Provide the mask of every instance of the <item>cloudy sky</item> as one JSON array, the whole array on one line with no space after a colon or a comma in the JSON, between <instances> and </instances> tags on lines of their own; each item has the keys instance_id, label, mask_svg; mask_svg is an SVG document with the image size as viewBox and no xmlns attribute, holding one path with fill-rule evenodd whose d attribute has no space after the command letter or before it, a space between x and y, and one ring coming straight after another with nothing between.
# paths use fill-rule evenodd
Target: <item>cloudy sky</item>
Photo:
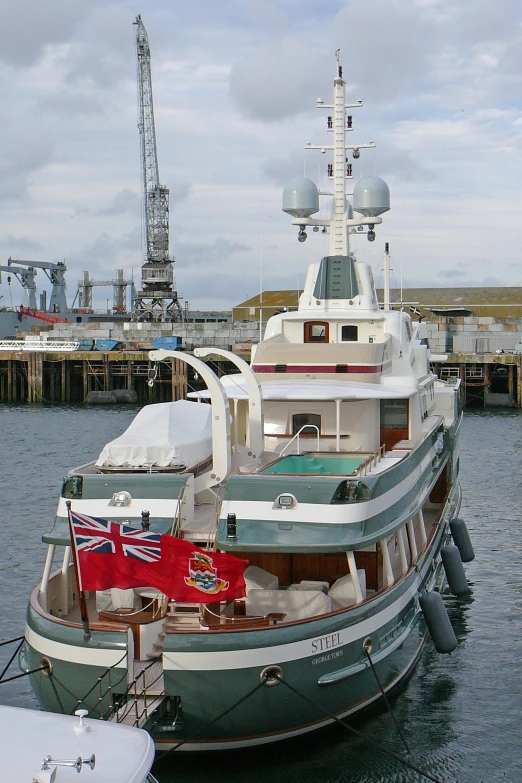
<instances>
[{"instance_id":1,"label":"cloudy sky","mask_svg":"<svg viewBox=\"0 0 522 783\"><path fill-rule=\"evenodd\" d=\"M192 308L227 309L263 289L298 288L303 284L307 265L328 251L324 236L311 233L306 244L296 242L297 231L280 209L284 182L303 173L325 187L327 156L303 151L304 144L327 142L325 112L315 109L316 97L331 101L336 49L340 48L348 101L363 99L365 108L354 111L354 130L349 142L375 140L377 149L365 151L354 165L355 178L376 173L390 185L392 206L372 245L359 236L354 243L357 256L372 263L376 280L380 281L384 243L389 241L396 278L408 286L522 285L522 8L516 0L310 0L75 0L1 0L3 36L0 50L2 105L0 169L0 258L66 262L70 305L83 269L97 280L111 280L119 268L139 283L143 256L142 204L134 20L140 13L149 35L160 177L171 193L170 239L178 288ZM3 274L0 305L20 304L22 289L16 280L9 286ZM112 305L111 287L95 290L95 307ZM50 287L42 271L36 275L39 291Z\"/></svg>"}]
</instances>

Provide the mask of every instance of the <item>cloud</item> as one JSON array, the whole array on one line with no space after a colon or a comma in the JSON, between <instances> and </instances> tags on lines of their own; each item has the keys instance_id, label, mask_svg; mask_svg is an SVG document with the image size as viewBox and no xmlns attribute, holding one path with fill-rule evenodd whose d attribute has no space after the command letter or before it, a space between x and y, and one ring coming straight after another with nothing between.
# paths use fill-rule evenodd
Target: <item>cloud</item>
<instances>
[{"instance_id":1,"label":"cloud","mask_svg":"<svg viewBox=\"0 0 522 783\"><path fill-rule=\"evenodd\" d=\"M449 270L442 270L437 273L439 277L446 278L452 278L465 277L467 273L461 270L453 269Z\"/></svg>"},{"instance_id":2,"label":"cloud","mask_svg":"<svg viewBox=\"0 0 522 783\"><path fill-rule=\"evenodd\" d=\"M99 208L94 214L101 216L109 216L120 215L125 213L140 214L141 210L141 198L137 193L129 188L126 188L116 193L111 202L108 206Z\"/></svg>"},{"instance_id":3,"label":"cloud","mask_svg":"<svg viewBox=\"0 0 522 783\"><path fill-rule=\"evenodd\" d=\"M40 104L40 111L48 113L53 116L60 115L68 120L74 115L78 116L85 115L100 115L104 113L106 109L104 105L100 99L95 98L92 94L76 90L69 92L65 91L58 94L52 94L46 97Z\"/></svg>"},{"instance_id":4,"label":"cloud","mask_svg":"<svg viewBox=\"0 0 522 783\"><path fill-rule=\"evenodd\" d=\"M345 5L335 19L335 38L341 50L341 60L346 59L343 75L351 89L363 89L365 98L372 101L390 101L406 90L410 90L424 79L429 69L429 57L436 47L440 28L432 18L428 24L428 11L418 8L413 11L413 2L399 2L395 0L355 0ZM354 31L366 31L359 35Z\"/></svg>"},{"instance_id":5,"label":"cloud","mask_svg":"<svg viewBox=\"0 0 522 783\"><path fill-rule=\"evenodd\" d=\"M50 141L36 132L26 132L18 138L4 144L3 153L0 159L0 201L7 202L18 201L27 198L32 177L36 172L49 164L53 158L53 146Z\"/></svg>"},{"instance_id":6,"label":"cloud","mask_svg":"<svg viewBox=\"0 0 522 783\"><path fill-rule=\"evenodd\" d=\"M318 152L303 152L302 154L294 153L286 158L280 158L272 157L262 162L260 167L262 172L266 179L279 186L284 186L287 182L300 174L303 170L303 158L310 161L310 168L313 168L313 163L317 158Z\"/></svg>"},{"instance_id":7,"label":"cloud","mask_svg":"<svg viewBox=\"0 0 522 783\"><path fill-rule=\"evenodd\" d=\"M182 181L176 181L173 187L169 188L170 195L169 196L169 204L179 203L183 201L189 197L192 191L192 186L190 183Z\"/></svg>"},{"instance_id":8,"label":"cloud","mask_svg":"<svg viewBox=\"0 0 522 783\"><path fill-rule=\"evenodd\" d=\"M2 46L0 50L0 59L6 63L18 67L26 67L34 65L43 57L46 47L68 42L79 24L88 16L97 0L74 0L47 0L41 3L34 0L16 0L16 2L2 2Z\"/></svg>"},{"instance_id":9,"label":"cloud","mask_svg":"<svg viewBox=\"0 0 522 783\"><path fill-rule=\"evenodd\" d=\"M311 53L309 47L297 40L283 38L266 44L255 51L246 59L233 65L230 76L230 94L241 111L251 119L270 122L274 122L301 112L311 111L311 95L319 95L328 73L332 68L317 54Z\"/></svg>"},{"instance_id":10,"label":"cloud","mask_svg":"<svg viewBox=\"0 0 522 783\"><path fill-rule=\"evenodd\" d=\"M43 244L35 239L31 239L27 237L16 237L9 233L4 236L0 236L0 247L6 248L6 253L15 260L20 257L26 254L26 251L32 252L33 251L37 252L41 250Z\"/></svg>"},{"instance_id":11,"label":"cloud","mask_svg":"<svg viewBox=\"0 0 522 783\"><path fill-rule=\"evenodd\" d=\"M244 253L250 250L250 247L242 243L219 237L217 237L212 243L206 244L201 243L181 242L177 244L176 258L182 259L184 268L192 268L205 269L212 268L217 269L223 264L231 259L231 257L238 253Z\"/></svg>"}]
</instances>

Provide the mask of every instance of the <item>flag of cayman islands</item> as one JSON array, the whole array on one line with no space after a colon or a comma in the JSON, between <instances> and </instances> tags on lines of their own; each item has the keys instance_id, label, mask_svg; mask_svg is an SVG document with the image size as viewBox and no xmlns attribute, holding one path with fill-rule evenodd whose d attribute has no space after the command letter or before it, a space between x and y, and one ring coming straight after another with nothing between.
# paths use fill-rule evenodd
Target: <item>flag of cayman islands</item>
<instances>
[{"instance_id":1,"label":"flag of cayman islands","mask_svg":"<svg viewBox=\"0 0 522 783\"><path fill-rule=\"evenodd\" d=\"M153 564L161 561L161 535L147 530L136 529L129 526L71 511L71 519L80 570L82 589L105 589L109 587L125 587L136 586L136 575L141 586L142 582L139 564Z\"/></svg>"},{"instance_id":2,"label":"flag of cayman islands","mask_svg":"<svg viewBox=\"0 0 522 783\"><path fill-rule=\"evenodd\" d=\"M206 602L238 598L245 595L245 584L243 573L248 562L226 553L204 551L189 541L169 535L163 535L75 512L70 509L70 519L77 560L80 591L96 591L115 588L153 587L168 596L182 602Z\"/></svg>"}]
</instances>

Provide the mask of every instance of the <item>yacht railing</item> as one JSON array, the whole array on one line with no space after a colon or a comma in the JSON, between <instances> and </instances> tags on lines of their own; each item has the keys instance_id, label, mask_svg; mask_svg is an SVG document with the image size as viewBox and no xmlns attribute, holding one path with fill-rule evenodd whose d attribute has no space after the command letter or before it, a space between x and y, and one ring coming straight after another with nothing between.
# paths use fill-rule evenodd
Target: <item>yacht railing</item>
<instances>
[{"instance_id":1,"label":"yacht railing","mask_svg":"<svg viewBox=\"0 0 522 783\"><path fill-rule=\"evenodd\" d=\"M297 454L301 454L300 447L300 436L302 432L306 429L314 429L317 433L317 437L316 450L319 451L320 449L320 431L318 425L307 424L302 426L299 430L280 452L280 456L283 456L286 451L295 440L297 440Z\"/></svg>"},{"instance_id":2,"label":"yacht railing","mask_svg":"<svg viewBox=\"0 0 522 783\"><path fill-rule=\"evenodd\" d=\"M177 508L175 517L173 518L173 522L171 530L171 535L178 537L180 536L180 532L182 528L182 506L184 494L186 489L186 484L180 490L178 494L177 503Z\"/></svg>"},{"instance_id":3,"label":"yacht railing","mask_svg":"<svg viewBox=\"0 0 522 783\"><path fill-rule=\"evenodd\" d=\"M373 454L368 457L358 468L356 472L356 476L367 476L370 471L383 459L386 449L385 445L381 445L381 447Z\"/></svg>"}]
</instances>

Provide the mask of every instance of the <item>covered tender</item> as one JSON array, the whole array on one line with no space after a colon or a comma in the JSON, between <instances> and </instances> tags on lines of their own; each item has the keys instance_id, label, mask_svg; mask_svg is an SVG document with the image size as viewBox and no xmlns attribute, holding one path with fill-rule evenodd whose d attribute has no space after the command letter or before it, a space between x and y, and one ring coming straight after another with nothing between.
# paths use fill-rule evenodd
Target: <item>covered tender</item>
<instances>
[{"instance_id":1,"label":"covered tender","mask_svg":"<svg viewBox=\"0 0 522 783\"><path fill-rule=\"evenodd\" d=\"M174 402L154 404L146 406L140 411L127 429L121 436L105 445L96 463L96 467L158 467L183 468L196 465L212 455L211 405L180 400Z\"/></svg>"}]
</instances>

